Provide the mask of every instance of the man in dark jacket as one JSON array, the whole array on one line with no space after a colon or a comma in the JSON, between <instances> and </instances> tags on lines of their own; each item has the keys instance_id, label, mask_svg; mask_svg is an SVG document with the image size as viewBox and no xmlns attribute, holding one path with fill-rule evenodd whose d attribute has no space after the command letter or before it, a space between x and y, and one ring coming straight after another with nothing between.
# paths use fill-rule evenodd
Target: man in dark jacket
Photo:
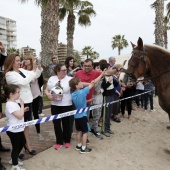
<instances>
[{"instance_id":1,"label":"man in dark jacket","mask_svg":"<svg viewBox=\"0 0 170 170\"><path fill-rule=\"evenodd\" d=\"M0 120L3 116L2 112L2 108L1 93L1 85L3 74L2 76L3 70L3 66L5 59L7 55L5 51L5 49L2 43L0 41ZM0 138L0 152L6 152L10 151L10 149L3 146L1 140L1 136ZM6 169L1 163L1 157L0 159L0 170L4 170Z\"/></svg>"}]
</instances>

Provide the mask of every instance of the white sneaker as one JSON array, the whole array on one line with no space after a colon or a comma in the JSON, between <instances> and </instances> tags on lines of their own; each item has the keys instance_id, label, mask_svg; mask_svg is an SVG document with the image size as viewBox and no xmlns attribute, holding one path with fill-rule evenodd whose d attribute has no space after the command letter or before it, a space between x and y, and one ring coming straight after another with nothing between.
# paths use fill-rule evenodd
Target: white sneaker
<instances>
[{"instance_id":1,"label":"white sneaker","mask_svg":"<svg viewBox=\"0 0 170 170\"><path fill-rule=\"evenodd\" d=\"M149 111L154 112L157 110L154 109Z\"/></svg>"},{"instance_id":2,"label":"white sneaker","mask_svg":"<svg viewBox=\"0 0 170 170\"><path fill-rule=\"evenodd\" d=\"M147 110L143 110L146 112L147 112Z\"/></svg>"},{"instance_id":3,"label":"white sneaker","mask_svg":"<svg viewBox=\"0 0 170 170\"><path fill-rule=\"evenodd\" d=\"M21 166L23 165L22 161L18 158L18 165ZM13 165L12 164L12 158L9 162L9 164Z\"/></svg>"},{"instance_id":4,"label":"white sneaker","mask_svg":"<svg viewBox=\"0 0 170 170\"><path fill-rule=\"evenodd\" d=\"M12 165L11 170L27 170L25 168L21 167L18 165Z\"/></svg>"},{"instance_id":5,"label":"white sneaker","mask_svg":"<svg viewBox=\"0 0 170 170\"><path fill-rule=\"evenodd\" d=\"M38 115L41 117L44 117L46 115L42 113Z\"/></svg>"}]
</instances>

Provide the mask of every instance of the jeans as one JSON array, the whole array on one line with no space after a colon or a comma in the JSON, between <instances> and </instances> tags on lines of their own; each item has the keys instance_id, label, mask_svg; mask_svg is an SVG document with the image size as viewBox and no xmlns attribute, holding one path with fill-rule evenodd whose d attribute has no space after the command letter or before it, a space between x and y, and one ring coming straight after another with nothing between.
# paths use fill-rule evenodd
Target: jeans
<instances>
[{"instance_id":1,"label":"jeans","mask_svg":"<svg viewBox=\"0 0 170 170\"><path fill-rule=\"evenodd\" d=\"M112 114L113 108L113 104L111 104L104 106L103 123L102 130L102 131L106 132L105 133L109 131L110 131L110 119ZM104 96L104 102L109 103L107 102L112 102L114 100L114 96L113 95L111 96Z\"/></svg>"},{"instance_id":2,"label":"jeans","mask_svg":"<svg viewBox=\"0 0 170 170\"><path fill-rule=\"evenodd\" d=\"M150 102L150 109L153 110L153 91L150 91L152 92L146 93L144 95L144 109L147 110L148 106L148 98Z\"/></svg>"}]
</instances>

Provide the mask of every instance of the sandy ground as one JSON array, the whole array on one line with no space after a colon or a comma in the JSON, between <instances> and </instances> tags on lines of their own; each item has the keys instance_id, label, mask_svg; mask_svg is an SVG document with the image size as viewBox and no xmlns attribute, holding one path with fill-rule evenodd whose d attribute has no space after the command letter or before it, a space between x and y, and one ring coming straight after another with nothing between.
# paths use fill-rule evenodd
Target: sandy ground
<instances>
[{"instance_id":1,"label":"sandy ground","mask_svg":"<svg viewBox=\"0 0 170 170\"><path fill-rule=\"evenodd\" d=\"M158 105L157 98L154 98L155 112L145 112L140 108L132 112L131 121L126 118L121 118L122 122L118 123L112 122L111 129L116 133L109 138L104 137L104 140L99 140L90 134L89 133L90 146L93 150L90 154L81 154L75 150L76 142L76 135L73 135L71 144L72 144L71 148L67 149L63 147L58 151L53 149L53 147L35 156L28 160L24 161L24 167L28 170L76 170L132 170L170 170L170 131L165 128L168 124L168 116ZM10 169L10 166L7 167Z\"/></svg>"}]
</instances>

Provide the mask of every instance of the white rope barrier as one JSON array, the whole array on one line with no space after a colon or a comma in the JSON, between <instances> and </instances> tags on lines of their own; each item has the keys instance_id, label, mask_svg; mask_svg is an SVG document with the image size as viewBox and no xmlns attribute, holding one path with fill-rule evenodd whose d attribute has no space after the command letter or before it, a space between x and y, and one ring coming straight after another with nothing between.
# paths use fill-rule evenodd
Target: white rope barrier
<instances>
[{"instance_id":1,"label":"white rope barrier","mask_svg":"<svg viewBox=\"0 0 170 170\"><path fill-rule=\"evenodd\" d=\"M86 112L90 110L95 110L93 109L99 108L105 106L107 106L114 103L121 102L121 101L136 97L147 93L149 93L152 91L149 91L142 93L128 97L118 100L107 103L102 104L98 105L95 105L84 108L79 109L63 113L49 116L41 118L26 122L22 123L9 126L5 126L1 128L0 129L0 133L2 132L11 131L9 130L14 130L22 128L25 128L27 126L31 126L37 124L48 122L53 120L60 119L64 117L65 117L77 114L84 112Z\"/></svg>"}]
</instances>

